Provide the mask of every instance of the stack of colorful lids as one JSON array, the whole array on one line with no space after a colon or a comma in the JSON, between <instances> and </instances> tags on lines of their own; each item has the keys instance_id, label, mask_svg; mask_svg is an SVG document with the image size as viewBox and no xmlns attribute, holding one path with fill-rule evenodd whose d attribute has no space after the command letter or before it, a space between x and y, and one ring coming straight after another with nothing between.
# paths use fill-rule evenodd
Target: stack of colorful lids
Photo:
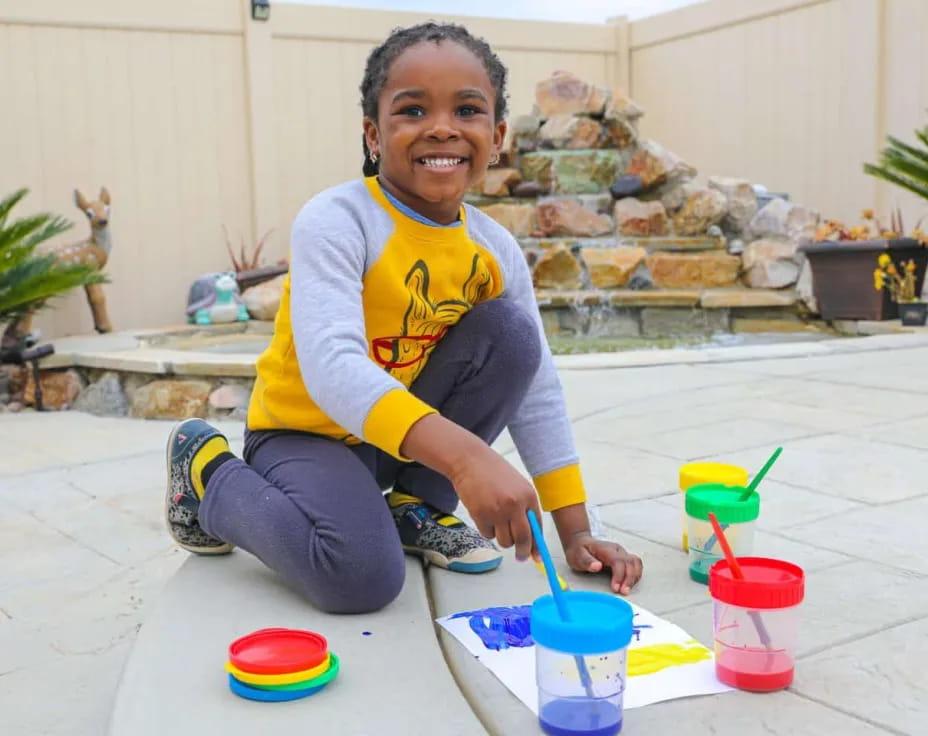
<instances>
[{"instance_id":1,"label":"stack of colorful lids","mask_svg":"<svg viewBox=\"0 0 928 736\"><path fill-rule=\"evenodd\" d=\"M224 667L229 674L229 687L235 694L248 699L267 702L278 702L294 700L314 694L321 690L339 674L339 659L335 654L327 651L327 640L314 632L284 628L268 628L254 632L238 639L229 646L229 660Z\"/></svg>"}]
</instances>

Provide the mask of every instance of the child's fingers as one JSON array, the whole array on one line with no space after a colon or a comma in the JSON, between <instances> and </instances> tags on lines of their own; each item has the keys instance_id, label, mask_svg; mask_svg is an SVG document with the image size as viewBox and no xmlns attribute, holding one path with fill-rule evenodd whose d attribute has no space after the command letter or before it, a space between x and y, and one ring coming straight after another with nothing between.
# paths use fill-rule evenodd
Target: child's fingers
<instances>
[{"instance_id":1,"label":"child's fingers","mask_svg":"<svg viewBox=\"0 0 928 736\"><path fill-rule=\"evenodd\" d=\"M587 547L578 545L573 551L573 553L570 557L569 562L572 568L579 571L590 572L597 572L602 568L602 564L591 552Z\"/></svg>"},{"instance_id":2,"label":"child's fingers","mask_svg":"<svg viewBox=\"0 0 928 736\"><path fill-rule=\"evenodd\" d=\"M513 540L509 525L505 523L501 523L495 527L497 543L504 549L511 547L513 544Z\"/></svg>"},{"instance_id":3,"label":"child's fingers","mask_svg":"<svg viewBox=\"0 0 928 736\"><path fill-rule=\"evenodd\" d=\"M531 554L534 543L532 531L526 514L520 514L510 521L510 529L513 541L516 548L516 558L521 561L526 560Z\"/></svg>"},{"instance_id":4,"label":"child's fingers","mask_svg":"<svg viewBox=\"0 0 928 736\"><path fill-rule=\"evenodd\" d=\"M617 591L624 595L630 593L632 588L635 586L642 576L643 566L640 558L635 555L627 555L623 563L619 563L616 567L623 569L623 579ZM615 568L613 570L615 578Z\"/></svg>"}]
</instances>

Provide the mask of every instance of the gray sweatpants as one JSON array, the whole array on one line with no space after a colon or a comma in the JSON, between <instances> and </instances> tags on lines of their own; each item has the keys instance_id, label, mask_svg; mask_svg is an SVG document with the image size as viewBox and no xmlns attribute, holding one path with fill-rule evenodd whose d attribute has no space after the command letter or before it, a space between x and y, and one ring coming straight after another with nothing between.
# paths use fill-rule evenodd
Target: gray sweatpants
<instances>
[{"instance_id":1,"label":"gray sweatpants","mask_svg":"<svg viewBox=\"0 0 928 736\"><path fill-rule=\"evenodd\" d=\"M416 463L402 463L368 443L352 446L320 435L283 431L246 432L244 458L225 461L209 479L198 517L205 532L254 554L317 607L327 612L354 613L376 610L391 602L402 589L405 573L404 552L382 491L396 484L444 512L453 512L459 500L447 478ZM520 404L540 363L541 341L534 320L509 300L499 299L478 304L459 320L435 348L411 391L446 417L490 443L497 438Z\"/></svg>"}]
</instances>

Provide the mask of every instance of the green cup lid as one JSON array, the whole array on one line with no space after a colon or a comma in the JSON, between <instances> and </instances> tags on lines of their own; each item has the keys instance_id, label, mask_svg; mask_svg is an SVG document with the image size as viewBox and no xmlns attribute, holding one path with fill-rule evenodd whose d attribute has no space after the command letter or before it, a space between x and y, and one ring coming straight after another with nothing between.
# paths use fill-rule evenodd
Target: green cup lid
<instances>
[{"instance_id":1,"label":"green cup lid","mask_svg":"<svg viewBox=\"0 0 928 736\"><path fill-rule=\"evenodd\" d=\"M686 492L685 501L685 510L688 515L698 519L709 520L709 511L714 512L720 524L743 523L755 520L759 514L760 496L754 491L744 502L738 499L747 489L743 486L728 486L721 484L704 484L690 487Z\"/></svg>"}]
</instances>

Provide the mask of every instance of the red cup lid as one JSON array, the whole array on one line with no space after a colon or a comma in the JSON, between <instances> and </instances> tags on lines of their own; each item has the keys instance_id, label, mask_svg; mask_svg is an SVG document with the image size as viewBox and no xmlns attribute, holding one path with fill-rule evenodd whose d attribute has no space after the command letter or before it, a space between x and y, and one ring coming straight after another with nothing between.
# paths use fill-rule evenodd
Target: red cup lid
<instances>
[{"instance_id":1,"label":"red cup lid","mask_svg":"<svg viewBox=\"0 0 928 736\"><path fill-rule=\"evenodd\" d=\"M323 661L327 653L327 641L323 636L310 631L282 628L269 628L256 631L232 642L229 647L229 661L240 670L254 674L283 674L311 669Z\"/></svg>"},{"instance_id":2,"label":"red cup lid","mask_svg":"<svg viewBox=\"0 0 928 736\"><path fill-rule=\"evenodd\" d=\"M724 558L714 563L709 572L709 590L712 597L718 601L747 608L760 609L784 608L797 605L804 599L804 573L801 567L788 562L769 558L753 557L737 557L738 562L744 575L743 581L734 577L728 563Z\"/></svg>"}]
</instances>

